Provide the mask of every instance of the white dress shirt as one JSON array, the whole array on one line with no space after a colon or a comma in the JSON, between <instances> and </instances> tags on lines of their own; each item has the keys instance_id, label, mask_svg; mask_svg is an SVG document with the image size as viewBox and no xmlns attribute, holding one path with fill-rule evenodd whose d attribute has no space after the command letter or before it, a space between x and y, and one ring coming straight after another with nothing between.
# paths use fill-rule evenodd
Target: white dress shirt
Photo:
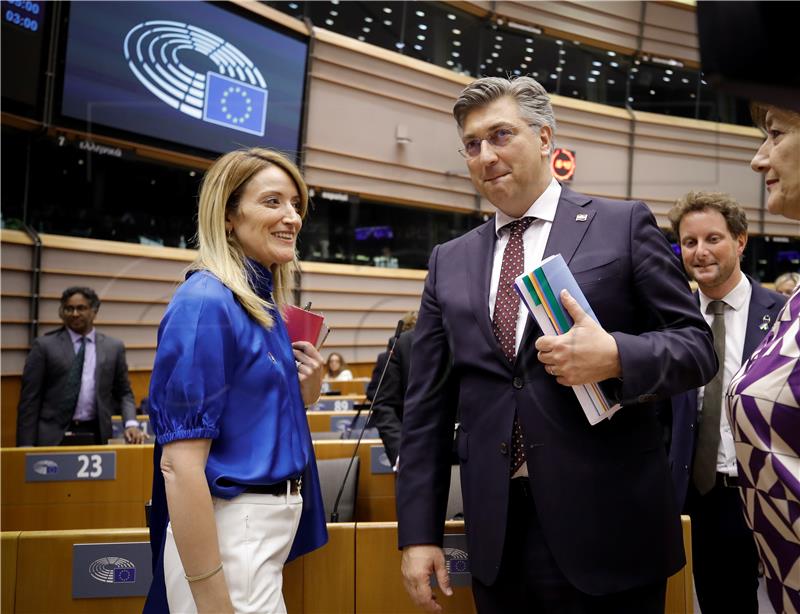
<instances>
[{"instance_id":1,"label":"white dress shirt","mask_svg":"<svg viewBox=\"0 0 800 614\"><path fill-rule=\"evenodd\" d=\"M536 218L523 233L524 265L524 272L530 272L541 263L563 187L553 178L547 188L522 216ZM505 226L519 218L513 218L498 210L495 219L495 231L498 237L495 245L489 294L489 317L492 318L499 284L503 254L509 239L510 232ZM519 348L528 317L528 310L521 304L518 312L515 339L515 353L519 353ZM523 464L511 478L523 477L528 475L527 462Z\"/></svg>"},{"instance_id":2,"label":"white dress shirt","mask_svg":"<svg viewBox=\"0 0 800 614\"><path fill-rule=\"evenodd\" d=\"M751 284L745 275L740 273L741 278L738 284L722 299L727 305L724 312L725 326L726 333L724 367L722 389L726 390L732 378L738 371L741 366L752 288ZM717 458L717 472L734 476L738 475L734 442L730 424L724 407L725 401L723 396L720 414L720 442ZM701 312L710 327L715 316L706 312L708 305L713 299L708 298L700 289L699 293ZM704 388L698 390L698 408L703 408Z\"/></svg>"},{"instance_id":3,"label":"white dress shirt","mask_svg":"<svg viewBox=\"0 0 800 614\"><path fill-rule=\"evenodd\" d=\"M547 243L562 189L560 184L553 178L550 184L537 200L529 208L522 217L532 217L536 218L526 230L523 235L524 257L524 272L530 272L540 263ZM503 227L517 219L513 218L498 210L495 219L495 231L498 237L495 246L488 301L490 321L493 316L495 303L500 276L503 254L509 239L509 230ZM518 352L528 315L527 309L520 303L516 329L515 350Z\"/></svg>"}]
</instances>

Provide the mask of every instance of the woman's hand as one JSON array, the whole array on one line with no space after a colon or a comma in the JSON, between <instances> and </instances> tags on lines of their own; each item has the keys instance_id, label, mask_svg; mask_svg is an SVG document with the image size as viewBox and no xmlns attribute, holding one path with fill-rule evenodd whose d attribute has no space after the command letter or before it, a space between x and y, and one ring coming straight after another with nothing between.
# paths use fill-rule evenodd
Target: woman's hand
<instances>
[{"instance_id":1,"label":"woman's hand","mask_svg":"<svg viewBox=\"0 0 800 614\"><path fill-rule=\"evenodd\" d=\"M310 343L306 341L297 341L292 344L294 354L297 365L303 403L307 407L314 404L319 398L322 384L324 359L314 346Z\"/></svg>"}]
</instances>

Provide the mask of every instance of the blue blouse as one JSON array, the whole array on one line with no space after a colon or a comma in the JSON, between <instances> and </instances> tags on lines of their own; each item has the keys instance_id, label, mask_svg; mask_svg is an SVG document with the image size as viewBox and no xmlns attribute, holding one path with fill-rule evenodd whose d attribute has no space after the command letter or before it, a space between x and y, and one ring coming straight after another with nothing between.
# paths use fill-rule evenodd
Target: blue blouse
<instances>
[{"instance_id":1,"label":"blue blouse","mask_svg":"<svg viewBox=\"0 0 800 614\"><path fill-rule=\"evenodd\" d=\"M154 463L154 480L151 519L151 542L156 570L148 606L164 581L160 558L168 519L163 480L159 467L162 446L177 440L203 438L212 440L205 473L212 496L230 499L240 494L250 485L268 485L302 475L303 509L298 530L288 560L322 546L327 540L326 525L313 448L300 389L296 365L285 325L279 314L272 309L275 325L269 330L253 320L236 300L232 292L208 271L191 272L175 294L159 327L157 350L150 385L150 422L157 438ZM265 300L272 302L272 276L269 270L254 261L249 261L251 286Z\"/></svg>"}]
</instances>

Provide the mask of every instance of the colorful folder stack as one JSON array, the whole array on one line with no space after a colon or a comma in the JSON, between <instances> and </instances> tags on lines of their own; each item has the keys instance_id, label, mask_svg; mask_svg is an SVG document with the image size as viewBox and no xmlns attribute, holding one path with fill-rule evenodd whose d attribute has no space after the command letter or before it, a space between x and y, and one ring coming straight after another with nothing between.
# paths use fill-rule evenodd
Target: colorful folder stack
<instances>
[{"instance_id":1,"label":"colorful folder stack","mask_svg":"<svg viewBox=\"0 0 800 614\"><path fill-rule=\"evenodd\" d=\"M573 325L573 321L561 303L560 294L565 288L594 321L598 320L561 255L557 254L546 259L534 271L518 276L515 281L515 288L527 308L546 335L559 335L568 332ZM612 416L621 406L611 404L598 385L598 383L572 386L588 420L593 425Z\"/></svg>"}]
</instances>

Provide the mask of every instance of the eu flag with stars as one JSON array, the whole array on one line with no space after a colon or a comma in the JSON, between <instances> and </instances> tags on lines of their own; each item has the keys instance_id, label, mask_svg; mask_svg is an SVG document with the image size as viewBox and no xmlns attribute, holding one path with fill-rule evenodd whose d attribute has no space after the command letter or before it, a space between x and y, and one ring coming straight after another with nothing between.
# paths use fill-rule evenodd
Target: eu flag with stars
<instances>
[{"instance_id":1,"label":"eu flag with stars","mask_svg":"<svg viewBox=\"0 0 800 614\"><path fill-rule=\"evenodd\" d=\"M113 579L114 583L132 583L136 581L136 571L135 567L129 568L122 568L118 567L113 570Z\"/></svg>"},{"instance_id":2,"label":"eu flag with stars","mask_svg":"<svg viewBox=\"0 0 800 614\"><path fill-rule=\"evenodd\" d=\"M266 89L259 88L214 72L208 72L207 76L203 119L208 122L263 137L265 130L266 111L268 94Z\"/></svg>"}]
</instances>

